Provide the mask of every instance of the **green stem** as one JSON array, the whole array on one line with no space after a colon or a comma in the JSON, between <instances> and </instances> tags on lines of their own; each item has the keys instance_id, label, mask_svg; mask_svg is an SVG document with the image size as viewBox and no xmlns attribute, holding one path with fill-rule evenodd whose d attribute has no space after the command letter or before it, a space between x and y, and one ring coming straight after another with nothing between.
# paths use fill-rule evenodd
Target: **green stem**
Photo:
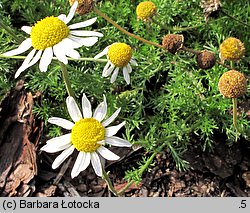
<instances>
[{"instance_id":1,"label":"green stem","mask_svg":"<svg viewBox=\"0 0 250 213\"><path fill-rule=\"evenodd\" d=\"M242 21L237 19L233 16L222 10L221 9L221 13L222 13L228 17L239 23L248 27L250 27L250 25Z\"/></svg>"},{"instance_id":2,"label":"green stem","mask_svg":"<svg viewBox=\"0 0 250 213\"><path fill-rule=\"evenodd\" d=\"M65 64L59 61L59 62L62 72L63 79L65 84L68 95L73 97L75 100L75 95L71 87L71 83L70 83L67 69Z\"/></svg>"},{"instance_id":3,"label":"green stem","mask_svg":"<svg viewBox=\"0 0 250 213\"><path fill-rule=\"evenodd\" d=\"M105 59L99 59L91 58L87 58L81 57L83 58L75 59L71 58L67 58L68 60L73 61L87 61L100 62L105 63L109 60ZM27 57L25 56L8 56L0 55L0 58L5 58L20 59L24 59ZM57 58L55 57L52 58L55 60L57 60Z\"/></svg>"},{"instance_id":4,"label":"green stem","mask_svg":"<svg viewBox=\"0 0 250 213\"><path fill-rule=\"evenodd\" d=\"M138 175L141 176L149 166L155 157L165 146L169 146L169 141L167 141L177 136L176 135L176 134L172 134L162 139L158 140L158 143L162 143L160 147L152 153L151 157L149 158L143 167L142 166L139 172ZM122 195L134 182L134 180L132 180L128 182L126 186L117 193L118 196ZM185 132L190 132L196 128L196 127L200 126L200 122L198 122L191 128L187 128Z\"/></svg>"},{"instance_id":5,"label":"green stem","mask_svg":"<svg viewBox=\"0 0 250 213\"><path fill-rule=\"evenodd\" d=\"M233 124L238 134L240 132L237 124L237 98L232 98L233 106Z\"/></svg>"},{"instance_id":6,"label":"green stem","mask_svg":"<svg viewBox=\"0 0 250 213\"><path fill-rule=\"evenodd\" d=\"M141 168L138 174L140 176L142 175L152 162L158 152L154 152L151 156ZM124 188L117 193L118 195L122 195L134 182L132 179Z\"/></svg>"},{"instance_id":7,"label":"green stem","mask_svg":"<svg viewBox=\"0 0 250 213\"><path fill-rule=\"evenodd\" d=\"M4 29L11 37L12 35L12 37L16 42L21 43L22 41L23 40L18 37L17 36L15 32L13 32L13 30L9 27L5 25L2 21L1 19L0 21L0 27Z\"/></svg>"},{"instance_id":8,"label":"green stem","mask_svg":"<svg viewBox=\"0 0 250 213\"><path fill-rule=\"evenodd\" d=\"M95 7L93 8L95 9L93 9L95 13L96 13L107 21L125 34L134 38L147 44L149 44L160 48L164 48L162 46L158 44L147 40L143 38L131 33L127 31L119 25L114 21L107 16Z\"/></svg>"},{"instance_id":9,"label":"green stem","mask_svg":"<svg viewBox=\"0 0 250 213\"><path fill-rule=\"evenodd\" d=\"M106 182L110 191L116 196L118 196L117 192L113 186L111 181L108 175L108 172L107 174L104 168L103 169L103 178Z\"/></svg>"},{"instance_id":10,"label":"green stem","mask_svg":"<svg viewBox=\"0 0 250 213\"><path fill-rule=\"evenodd\" d=\"M161 27L161 29L163 29L171 31L186 31L200 27L204 25L205 24L202 24L194 26L186 27L171 27L164 24L159 23L158 21L152 18L152 20L153 22Z\"/></svg>"},{"instance_id":11,"label":"green stem","mask_svg":"<svg viewBox=\"0 0 250 213\"><path fill-rule=\"evenodd\" d=\"M230 70L234 69L234 68L225 64L221 61L218 60L215 62L221 65Z\"/></svg>"},{"instance_id":12,"label":"green stem","mask_svg":"<svg viewBox=\"0 0 250 213\"><path fill-rule=\"evenodd\" d=\"M184 46L180 49L186 52L189 52L196 55L200 53L202 51L197 51L193 49L188 48Z\"/></svg>"},{"instance_id":13,"label":"green stem","mask_svg":"<svg viewBox=\"0 0 250 213\"><path fill-rule=\"evenodd\" d=\"M155 157L159 151L160 150L162 150L167 144L168 146L168 141L167 143L163 143L158 149L159 150L154 151L151 156L141 168L138 174L140 176L142 175L152 162ZM117 193L118 195L119 196L123 194L134 182L134 180L131 180L126 186ZM159 142L166 141L170 139L175 137L176 135L177 134L172 134L163 139L157 141Z\"/></svg>"}]
</instances>

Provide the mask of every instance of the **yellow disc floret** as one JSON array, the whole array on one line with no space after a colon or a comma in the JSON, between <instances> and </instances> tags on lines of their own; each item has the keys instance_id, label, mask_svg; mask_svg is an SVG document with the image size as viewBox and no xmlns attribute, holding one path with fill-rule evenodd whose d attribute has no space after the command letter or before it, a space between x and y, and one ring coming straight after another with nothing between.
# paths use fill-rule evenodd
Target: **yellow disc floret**
<instances>
[{"instance_id":1,"label":"yellow disc floret","mask_svg":"<svg viewBox=\"0 0 250 213\"><path fill-rule=\"evenodd\" d=\"M228 98L237 98L245 94L247 90L247 82L245 76L241 73L235 70L232 70L225 72L220 78L218 85L220 93L225 97Z\"/></svg>"},{"instance_id":2,"label":"yellow disc floret","mask_svg":"<svg viewBox=\"0 0 250 213\"><path fill-rule=\"evenodd\" d=\"M117 67L123 67L127 65L131 59L132 57L132 48L128 45L124 43L115 43L111 45L108 51L108 55L109 59L112 63L113 64Z\"/></svg>"},{"instance_id":3,"label":"yellow disc floret","mask_svg":"<svg viewBox=\"0 0 250 213\"><path fill-rule=\"evenodd\" d=\"M226 60L231 61L237 61L241 59L244 55L245 53L245 49L244 45L240 40L233 37L231 37L226 39L225 39L220 46L220 57L222 61Z\"/></svg>"},{"instance_id":4,"label":"yellow disc floret","mask_svg":"<svg viewBox=\"0 0 250 213\"><path fill-rule=\"evenodd\" d=\"M37 50L43 50L49 47L51 47L55 45L64 39L64 38L68 37L70 31L67 25L57 17L51 16L52 17L47 17L39 21L32 27L31 34L32 46Z\"/></svg>"},{"instance_id":5,"label":"yellow disc floret","mask_svg":"<svg viewBox=\"0 0 250 213\"><path fill-rule=\"evenodd\" d=\"M81 119L77 122L75 124L72 129L71 134L71 141L74 146L78 151L89 152L93 152L97 150L101 145L97 143L103 140L104 140L105 134L105 129L99 121L93 118L83 118L85 119Z\"/></svg>"},{"instance_id":6,"label":"yellow disc floret","mask_svg":"<svg viewBox=\"0 0 250 213\"><path fill-rule=\"evenodd\" d=\"M146 21L152 17L155 13L157 8L156 7L154 3L150 1L147 1L143 2L139 3L139 4L136 9L137 18L142 20Z\"/></svg>"}]
</instances>

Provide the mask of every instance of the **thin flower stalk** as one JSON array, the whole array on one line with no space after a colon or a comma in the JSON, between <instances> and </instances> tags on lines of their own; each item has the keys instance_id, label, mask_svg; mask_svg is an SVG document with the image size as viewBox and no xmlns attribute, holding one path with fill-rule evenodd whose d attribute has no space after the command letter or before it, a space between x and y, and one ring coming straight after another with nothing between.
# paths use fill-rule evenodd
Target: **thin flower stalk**
<instances>
[{"instance_id":1,"label":"thin flower stalk","mask_svg":"<svg viewBox=\"0 0 250 213\"><path fill-rule=\"evenodd\" d=\"M163 47L161 45L151 41L149 41L141 37L127 31L110 18L95 7L94 7L93 11L103 18L114 26L119 30L123 32L125 34L136 39L145 43L148 44L161 48Z\"/></svg>"}]
</instances>

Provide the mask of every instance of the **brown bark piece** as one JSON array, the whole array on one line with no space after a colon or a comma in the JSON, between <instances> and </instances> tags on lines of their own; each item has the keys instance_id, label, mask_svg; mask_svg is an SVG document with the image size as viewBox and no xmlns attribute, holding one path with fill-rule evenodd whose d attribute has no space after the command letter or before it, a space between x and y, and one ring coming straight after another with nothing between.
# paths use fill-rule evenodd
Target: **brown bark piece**
<instances>
[{"instance_id":1,"label":"brown bark piece","mask_svg":"<svg viewBox=\"0 0 250 213\"><path fill-rule=\"evenodd\" d=\"M0 138L0 196L23 196L29 188L29 183L37 173L36 157L35 148L29 139L32 135L34 125L34 117L32 113L33 99L31 93L26 93L23 86L24 82L23 81L19 81L14 89L10 91L0 105Z\"/></svg>"}]
</instances>

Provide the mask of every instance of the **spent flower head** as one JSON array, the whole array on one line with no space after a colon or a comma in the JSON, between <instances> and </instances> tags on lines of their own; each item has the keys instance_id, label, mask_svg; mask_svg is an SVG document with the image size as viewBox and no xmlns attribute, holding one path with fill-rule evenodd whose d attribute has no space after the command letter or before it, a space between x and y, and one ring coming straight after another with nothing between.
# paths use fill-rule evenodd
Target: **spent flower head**
<instances>
[{"instance_id":1,"label":"spent flower head","mask_svg":"<svg viewBox=\"0 0 250 213\"><path fill-rule=\"evenodd\" d=\"M221 4L220 0L201 0L200 3L201 8L203 8L203 12L205 16L205 20L207 23L209 16L210 16L214 13L219 12L221 9L222 4Z\"/></svg>"},{"instance_id":2,"label":"spent flower head","mask_svg":"<svg viewBox=\"0 0 250 213\"><path fill-rule=\"evenodd\" d=\"M238 39L233 37L230 37L226 39L221 43L219 50L220 52L220 57L223 63L225 60L232 61L238 61L244 56L245 52L245 48L243 43Z\"/></svg>"},{"instance_id":3,"label":"spent flower head","mask_svg":"<svg viewBox=\"0 0 250 213\"><path fill-rule=\"evenodd\" d=\"M6 56L11 56L18 55L25 52L31 48L33 48L27 56L21 66L17 71L15 75L16 79L22 72L36 63L40 60L39 69L43 72L47 71L48 66L51 62L54 54L57 59L67 65L68 61L67 56L77 59L81 57L75 49L84 46L92 46L98 41L98 37L102 37L104 35L98 32L82 30L77 30L77 29L89 26L93 24L96 20L96 17L89 20L69 25L70 26L66 25L72 20L79 2L75 2L72 6L68 15L62 14L57 17L51 16L43 19L39 21L32 27L28 26L24 26L20 29L29 34L30 34L30 38L28 38L22 42L18 48L5 53L3 54Z\"/></svg>"},{"instance_id":4,"label":"spent flower head","mask_svg":"<svg viewBox=\"0 0 250 213\"><path fill-rule=\"evenodd\" d=\"M152 2L150 1L147 1L139 3L137 7L136 8L137 19L139 20L143 20L143 21L147 22L155 15L157 8L155 4Z\"/></svg>"},{"instance_id":5,"label":"spent flower head","mask_svg":"<svg viewBox=\"0 0 250 213\"><path fill-rule=\"evenodd\" d=\"M184 40L184 36L180 34L167 34L167 35L163 37L162 41L162 45L164 49L165 49L169 52L173 54L176 54L183 46Z\"/></svg>"},{"instance_id":6,"label":"spent flower head","mask_svg":"<svg viewBox=\"0 0 250 213\"><path fill-rule=\"evenodd\" d=\"M216 62L216 58L214 53L210 51L205 50L201 51L201 52L197 54L196 60L199 67L199 68L204 69L208 69L212 68L215 64Z\"/></svg>"},{"instance_id":7,"label":"spent flower head","mask_svg":"<svg viewBox=\"0 0 250 213\"><path fill-rule=\"evenodd\" d=\"M78 1L78 6L76 10L76 12L80 15L84 15L92 11L94 6L94 2L95 4L94 0L69 0L70 5L74 5L72 4L76 1Z\"/></svg>"},{"instance_id":8,"label":"spent flower head","mask_svg":"<svg viewBox=\"0 0 250 213\"><path fill-rule=\"evenodd\" d=\"M100 53L93 58L97 58L96 59L101 57L105 55L107 55L108 61L103 70L102 76L105 77L109 76L113 71L113 73L111 77L111 83L113 83L116 79L120 68L121 70L122 68L124 78L127 84L130 84L130 78L129 74L133 71L132 70L131 64L132 65L138 66L137 62L133 59L132 54L132 48L128 45L124 43L112 43L114 44L108 46Z\"/></svg>"},{"instance_id":9,"label":"spent flower head","mask_svg":"<svg viewBox=\"0 0 250 213\"><path fill-rule=\"evenodd\" d=\"M64 161L67 158L72 154L75 149L79 152L71 173L72 178L78 176L80 172L85 170L89 165L91 163L95 172L98 176L102 176L103 172L100 157L99 155L108 160L117 160L120 158L104 146L106 144L121 147L131 147L131 144L127 140L114 136L125 124L125 121L117 125L108 127L107 126L113 122L120 112L121 108L117 109L109 118L105 119L107 112L107 105L105 96L104 96L104 101L98 105L93 114L91 104L84 93L82 99L82 113L71 95L66 100L67 108L70 116L73 122L61 118L55 117L50 118L48 122L59 126L67 130L71 130L71 132L62 136L48 140L46 144L40 149L49 153L54 153L64 150L54 161L51 168L55 169L61 165Z\"/></svg>"},{"instance_id":10,"label":"spent flower head","mask_svg":"<svg viewBox=\"0 0 250 213\"><path fill-rule=\"evenodd\" d=\"M235 70L232 70L225 72L220 78L218 85L220 93L225 97L228 98L237 98L244 95L247 91L247 82L245 76L241 73Z\"/></svg>"}]
</instances>

